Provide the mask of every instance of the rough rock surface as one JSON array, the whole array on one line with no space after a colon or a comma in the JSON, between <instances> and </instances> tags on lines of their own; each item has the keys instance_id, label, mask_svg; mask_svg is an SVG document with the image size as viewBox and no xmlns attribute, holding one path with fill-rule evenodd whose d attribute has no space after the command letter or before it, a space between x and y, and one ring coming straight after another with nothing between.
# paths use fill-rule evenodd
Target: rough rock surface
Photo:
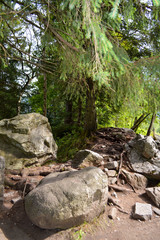
<instances>
[{"instance_id":1,"label":"rough rock surface","mask_svg":"<svg viewBox=\"0 0 160 240\"><path fill-rule=\"evenodd\" d=\"M119 165L117 161L110 161L112 162L108 162L103 166L106 168L110 170L118 170Z\"/></svg>"},{"instance_id":2,"label":"rough rock surface","mask_svg":"<svg viewBox=\"0 0 160 240\"><path fill-rule=\"evenodd\" d=\"M51 132L51 128L48 122L47 118L37 113L31 113L27 114L19 115L13 118L9 119L5 119L0 121L0 155L4 156L6 160L6 168L11 169L16 169L36 164L42 164L48 160L56 157L57 146L54 140Z\"/></svg>"},{"instance_id":3,"label":"rough rock surface","mask_svg":"<svg viewBox=\"0 0 160 240\"><path fill-rule=\"evenodd\" d=\"M3 197L4 183L4 173L5 163L5 159L4 158L0 156L0 205L1 205L3 201Z\"/></svg>"},{"instance_id":4,"label":"rough rock surface","mask_svg":"<svg viewBox=\"0 0 160 240\"><path fill-rule=\"evenodd\" d=\"M147 194L152 200L156 205L156 206L160 207L160 187L154 187L152 188L146 188L146 192Z\"/></svg>"},{"instance_id":5,"label":"rough rock surface","mask_svg":"<svg viewBox=\"0 0 160 240\"><path fill-rule=\"evenodd\" d=\"M148 181L146 177L141 174L130 172L124 169L122 169L122 172L126 179L127 179L127 183L128 181L134 188L139 189L145 189L147 186Z\"/></svg>"},{"instance_id":6,"label":"rough rock surface","mask_svg":"<svg viewBox=\"0 0 160 240\"><path fill-rule=\"evenodd\" d=\"M91 220L100 215L104 210L106 204L108 200L108 179L105 173L101 169L93 167L89 167L78 171L65 172L59 173L53 173L44 178L38 186L26 196L25 201L25 209L28 216L33 223L41 228L46 229L57 229L55 228L64 229L69 228Z\"/></svg>"},{"instance_id":7,"label":"rough rock surface","mask_svg":"<svg viewBox=\"0 0 160 240\"><path fill-rule=\"evenodd\" d=\"M146 220L150 220L152 216L152 211L151 204L139 203L137 202L135 205L135 210L133 214L133 218L135 219L144 220L144 221Z\"/></svg>"},{"instance_id":8,"label":"rough rock surface","mask_svg":"<svg viewBox=\"0 0 160 240\"><path fill-rule=\"evenodd\" d=\"M79 169L91 166L96 166L96 167L101 165L103 161L103 157L99 154L93 151L86 149L85 150L81 150L78 152L77 153L74 158L72 162L72 166L76 168L81 168Z\"/></svg>"},{"instance_id":9,"label":"rough rock surface","mask_svg":"<svg viewBox=\"0 0 160 240\"><path fill-rule=\"evenodd\" d=\"M127 148L127 152L128 158L130 162L131 166L135 172L141 173L147 176L148 177L156 179L160 179L160 152L158 148L156 143L151 136L147 137L145 137L141 135L137 135L137 137L129 142L126 147Z\"/></svg>"}]
</instances>

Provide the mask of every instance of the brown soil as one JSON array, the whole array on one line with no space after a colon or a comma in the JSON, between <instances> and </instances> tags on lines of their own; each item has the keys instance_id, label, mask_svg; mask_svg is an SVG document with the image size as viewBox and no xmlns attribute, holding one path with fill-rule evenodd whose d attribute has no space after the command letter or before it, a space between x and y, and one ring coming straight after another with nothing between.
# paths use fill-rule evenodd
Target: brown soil
<instances>
[{"instance_id":1,"label":"brown soil","mask_svg":"<svg viewBox=\"0 0 160 240\"><path fill-rule=\"evenodd\" d=\"M147 203L154 205L146 195L144 190L140 190L125 192L120 192L116 191L117 198L114 198L126 213L122 213L118 209L117 216L114 220L108 218L108 213L112 206L112 204L107 205L106 208L105 213L90 223L85 223L81 226L66 230L61 231L55 230L47 230L41 229L32 224L25 214L23 198L23 195L27 194L44 176L54 171L70 170L70 163L64 164L57 164L55 163L47 167L43 167L31 168L27 171L16 171L6 172L6 180L10 187L6 187L5 192L4 205L0 212L0 240L76 240L80 239L87 240L160 240L160 217L154 213L151 220L147 221L133 220L132 215L133 207L136 202ZM127 135L123 130L119 133L119 129L107 128L109 129L102 129L96 133L91 142L89 142L87 147L97 152L101 153L104 157L104 161L108 161L109 158L119 161L126 142L134 137L132 134ZM123 164L126 168L127 160L124 154L123 159ZM124 187L132 189L126 182L123 186ZM14 205L13 202L17 202ZM22 198L18 201L16 200Z\"/></svg>"}]
</instances>

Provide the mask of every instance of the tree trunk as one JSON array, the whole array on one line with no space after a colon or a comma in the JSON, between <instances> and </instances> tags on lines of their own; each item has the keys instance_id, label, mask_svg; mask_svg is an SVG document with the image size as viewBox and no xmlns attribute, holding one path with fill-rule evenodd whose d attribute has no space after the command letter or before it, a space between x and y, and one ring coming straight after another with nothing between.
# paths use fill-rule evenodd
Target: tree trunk
<instances>
[{"instance_id":1,"label":"tree trunk","mask_svg":"<svg viewBox=\"0 0 160 240\"><path fill-rule=\"evenodd\" d=\"M147 136L150 136L152 128L153 128L153 125L156 118L156 114L154 113L153 112L150 124L147 132Z\"/></svg>"},{"instance_id":2,"label":"tree trunk","mask_svg":"<svg viewBox=\"0 0 160 240\"><path fill-rule=\"evenodd\" d=\"M82 112L82 102L80 97L79 96L78 103L78 118L77 122L79 126L81 124Z\"/></svg>"},{"instance_id":3,"label":"tree trunk","mask_svg":"<svg viewBox=\"0 0 160 240\"><path fill-rule=\"evenodd\" d=\"M65 123L68 124L72 124L73 122L73 118L72 120L73 114L73 107L72 100L68 99L67 101L66 99L66 114Z\"/></svg>"},{"instance_id":4,"label":"tree trunk","mask_svg":"<svg viewBox=\"0 0 160 240\"><path fill-rule=\"evenodd\" d=\"M34 77L33 75L30 79L28 75L27 74L27 79L28 77L27 81L24 86L23 86L19 95L19 98L17 104L17 114L18 116L21 112L21 101L24 93L28 86L31 82Z\"/></svg>"},{"instance_id":5,"label":"tree trunk","mask_svg":"<svg viewBox=\"0 0 160 240\"><path fill-rule=\"evenodd\" d=\"M135 118L134 125L130 128L136 132L141 123L151 114L149 113L145 115L144 112L137 120L137 117Z\"/></svg>"},{"instance_id":6,"label":"tree trunk","mask_svg":"<svg viewBox=\"0 0 160 240\"><path fill-rule=\"evenodd\" d=\"M20 93L20 94L17 105L17 114L18 116L21 112L21 102L23 93Z\"/></svg>"},{"instance_id":7,"label":"tree trunk","mask_svg":"<svg viewBox=\"0 0 160 240\"><path fill-rule=\"evenodd\" d=\"M47 116L47 78L46 73L44 73L44 77L43 92L43 114L46 118Z\"/></svg>"},{"instance_id":8,"label":"tree trunk","mask_svg":"<svg viewBox=\"0 0 160 240\"><path fill-rule=\"evenodd\" d=\"M95 99L94 84L92 79L90 78L87 79L88 86L86 96L86 104L85 127L85 132L87 136L91 135L91 133L95 131L97 128L97 119L95 103Z\"/></svg>"}]
</instances>

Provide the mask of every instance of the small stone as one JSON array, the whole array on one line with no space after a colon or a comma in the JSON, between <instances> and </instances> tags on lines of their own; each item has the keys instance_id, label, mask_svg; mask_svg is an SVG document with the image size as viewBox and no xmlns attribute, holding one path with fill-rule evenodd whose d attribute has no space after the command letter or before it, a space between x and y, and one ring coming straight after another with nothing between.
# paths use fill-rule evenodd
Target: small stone
<instances>
[{"instance_id":1,"label":"small stone","mask_svg":"<svg viewBox=\"0 0 160 240\"><path fill-rule=\"evenodd\" d=\"M109 162L113 162L114 158L113 159L114 156L110 157L108 159Z\"/></svg>"},{"instance_id":2,"label":"small stone","mask_svg":"<svg viewBox=\"0 0 160 240\"><path fill-rule=\"evenodd\" d=\"M101 148L105 148L106 146L105 145L101 145Z\"/></svg>"},{"instance_id":3,"label":"small stone","mask_svg":"<svg viewBox=\"0 0 160 240\"><path fill-rule=\"evenodd\" d=\"M152 188L146 188L146 192L147 194L152 200L156 205L158 207L160 207L160 187L154 187Z\"/></svg>"},{"instance_id":4,"label":"small stone","mask_svg":"<svg viewBox=\"0 0 160 240\"><path fill-rule=\"evenodd\" d=\"M155 207L152 207L152 208L155 214L156 213L159 217L160 215L160 209Z\"/></svg>"},{"instance_id":5,"label":"small stone","mask_svg":"<svg viewBox=\"0 0 160 240\"><path fill-rule=\"evenodd\" d=\"M142 221L149 220L150 220L152 216L152 211L151 204L137 203L135 205L135 209L133 214L133 218L135 219L144 220Z\"/></svg>"},{"instance_id":6,"label":"small stone","mask_svg":"<svg viewBox=\"0 0 160 240\"><path fill-rule=\"evenodd\" d=\"M108 217L111 219L115 219L117 215L117 209L114 207L112 207L109 212Z\"/></svg>"},{"instance_id":7,"label":"small stone","mask_svg":"<svg viewBox=\"0 0 160 240\"><path fill-rule=\"evenodd\" d=\"M104 172L108 173L108 168L104 168Z\"/></svg>"},{"instance_id":8,"label":"small stone","mask_svg":"<svg viewBox=\"0 0 160 240\"><path fill-rule=\"evenodd\" d=\"M108 179L108 183L109 185L113 185L117 182L117 178L115 177L109 177Z\"/></svg>"},{"instance_id":9,"label":"small stone","mask_svg":"<svg viewBox=\"0 0 160 240\"><path fill-rule=\"evenodd\" d=\"M117 198L117 194L118 193L115 192L111 193L111 196L115 197L116 198Z\"/></svg>"},{"instance_id":10,"label":"small stone","mask_svg":"<svg viewBox=\"0 0 160 240\"><path fill-rule=\"evenodd\" d=\"M122 186L123 185L125 185L125 180L123 178L121 181Z\"/></svg>"},{"instance_id":11,"label":"small stone","mask_svg":"<svg viewBox=\"0 0 160 240\"><path fill-rule=\"evenodd\" d=\"M113 162L109 162L104 165L104 167L109 169L110 170L117 170L119 165L117 161L111 161Z\"/></svg>"},{"instance_id":12,"label":"small stone","mask_svg":"<svg viewBox=\"0 0 160 240\"><path fill-rule=\"evenodd\" d=\"M108 177L115 177L117 174L118 173L114 170L108 170Z\"/></svg>"}]
</instances>

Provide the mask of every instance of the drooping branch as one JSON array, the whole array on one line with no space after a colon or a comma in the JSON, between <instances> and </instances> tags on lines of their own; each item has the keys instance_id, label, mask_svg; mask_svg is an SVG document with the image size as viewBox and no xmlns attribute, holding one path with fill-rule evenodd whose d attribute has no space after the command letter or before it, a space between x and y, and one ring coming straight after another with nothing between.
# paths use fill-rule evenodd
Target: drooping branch
<instances>
[{"instance_id":1,"label":"drooping branch","mask_svg":"<svg viewBox=\"0 0 160 240\"><path fill-rule=\"evenodd\" d=\"M74 46L63 38L56 30L52 25L51 27L51 25L46 18L44 18L42 14L36 9L33 10L27 13L29 15L36 15L38 18L40 22L44 24L46 28L48 28L53 35L62 43L64 44L71 49L77 52L80 50L78 48ZM32 25L33 25L38 28L40 28L40 26L39 26L32 21L27 19L26 17L26 13L25 11L23 15L23 11L14 11L14 9L13 9L7 4L3 1L1 2L8 8L14 12L12 13L14 13L21 17L26 21Z\"/></svg>"},{"instance_id":2,"label":"drooping branch","mask_svg":"<svg viewBox=\"0 0 160 240\"><path fill-rule=\"evenodd\" d=\"M27 56L29 56L31 58L35 59L39 61L41 61L41 57L37 57L33 55L32 55L25 51L17 47L16 46L16 45L12 43L8 40L7 39L7 43L13 48ZM55 62L52 62L45 59L43 59L43 62L47 64L54 65L55 65ZM30 60L25 60L28 61ZM34 61L33 64L34 66ZM30 63L32 63L31 61Z\"/></svg>"},{"instance_id":3,"label":"drooping branch","mask_svg":"<svg viewBox=\"0 0 160 240\"><path fill-rule=\"evenodd\" d=\"M40 22L42 22L45 26L45 27L49 29L50 31L60 42L64 44L71 49L77 52L80 50L78 48L74 46L63 38L56 30L51 24L51 23L48 22L46 18L43 17L41 13L38 10L34 10L30 12L30 14L34 14L37 15L38 19L39 17Z\"/></svg>"},{"instance_id":4,"label":"drooping branch","mask_svg":"<svg viewBox=\"0 0 160 240\"><path fill-rule=\"evenodd\" d=\"M29 74L28 74L25 72L23 62L22 63L22 70L24 75L26 76L27 80L23 87L21 89L19 96L17 107L17 114L19 115L21 112L21 101L24 93L26 89L31 82L34 78L35 77L35 73L32 68L32 75L30 78Z\"/></svg>"}]
</instances>

